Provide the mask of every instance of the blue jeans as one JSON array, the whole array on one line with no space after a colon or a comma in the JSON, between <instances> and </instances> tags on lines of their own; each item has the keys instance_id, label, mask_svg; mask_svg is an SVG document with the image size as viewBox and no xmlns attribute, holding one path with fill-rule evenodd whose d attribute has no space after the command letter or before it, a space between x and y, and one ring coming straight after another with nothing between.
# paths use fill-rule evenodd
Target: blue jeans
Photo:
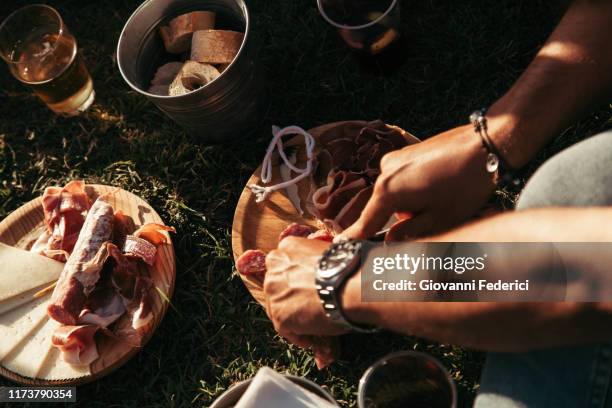
<instances>
[{"instance_id":1,"label":"blue jeans","mask_svg":"<svg viewBox=\"0 0 612 408\"><path fill-rule=\"evenodd\" d=\"M511 408L526 407L533 408L548 407L561 408L565 407L612 408L612 343L550 349L523 353L489 353L482 373L480 390L475 402L474 408ZM612 206L612 130L576 144L554 156L540 167L528 182L519 199L517 210L540 207L555 206Z\"/></svg>"}]
</instances>

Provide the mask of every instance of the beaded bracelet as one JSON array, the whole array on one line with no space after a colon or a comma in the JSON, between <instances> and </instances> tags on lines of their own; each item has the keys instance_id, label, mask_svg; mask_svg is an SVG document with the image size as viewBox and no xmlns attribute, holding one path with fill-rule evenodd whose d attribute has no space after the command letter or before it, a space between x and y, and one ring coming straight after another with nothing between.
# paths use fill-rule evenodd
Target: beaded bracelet
<instances>
[{"instance_id":1,"label":"beaded bracelet","mask_svg":"<svg viewBox=\"0 0 612 408\"><path fill-rule=\"evenodd\" d=\"M475 131L481 139L483 146L487 151L486 170L489 173L496 173L495 183L499 186L503 186L512 189L518 189L521 185L521 180L516 177L513 170L508 166L491 140L488 134L486 111L488 111L485 108L475 111L470 115L469 119L473 126Z\"/></svg>"}]
</instances>

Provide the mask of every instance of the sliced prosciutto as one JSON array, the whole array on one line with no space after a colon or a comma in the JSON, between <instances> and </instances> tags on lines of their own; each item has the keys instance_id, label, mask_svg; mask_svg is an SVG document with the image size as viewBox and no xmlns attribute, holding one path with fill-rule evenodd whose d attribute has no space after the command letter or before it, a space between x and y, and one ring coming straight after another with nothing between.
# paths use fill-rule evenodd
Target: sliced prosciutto
<instances>
[{"instance_id":1,"label":"sliced prosciutto","mask_svg":"<svg viewBox=\"0 0 612 408\"><path fill-rule=\"evenodd\" d=\"M315 215L328 226L338 233L350 226L357 220L371 195L373 185L380 172L380 160L387 153L404 147L409 143L399 130L389 127L379 120L364 124L357 122L352 122L335 126L320 135L319 141L320 149L317 156L317 167L313 176L313 180L317 188L312 195Z\"/></svg>"},{"instance_id":2,"label":"sliced prosciutto","mask_svg":"<svg viewBox=\"0 0 612 408\"><path fill-rule=\"evenodd\" d=\"M118 337L123 339L134 345L139 346L142 339L143 329L147 327L154 317L152 309L152 300L150 296L150 292L153 287L152 280L139 264L138 259L126 257L117 247L111 244L109 247L109 253L113 263L111 270L111 283L117 293L120 297L125 308L125 313L128 317L129 324L123 324L116 333Z\"/></svg>"},{"instance_id":3,"label":"sliced prosciutto","mask_svg":"<svg viewBox=\"0 0 612 408\"><path fill-rule=\"evenodd\" d=\"M82 325L87 324L95 325L104 328L106 328L116 321L125 313L126 309L121 297L113 287L96 288L89 297L85 306L79 316L78 323Z\"/></svg>"},{"instance_id":4,"label":"sliced prosciutto","mask_svg":"<svg viewBox=\"0 0 612 408\"><path fill-rule=\"evenodd\" d=\"M168 243L168 239L167 235L163 233L164 231L169 232L175 233L177 231L172 227L166 226L161 224L151 223L147 223L142 226L133 233L134 237L142 238L154 245L158 245Z\"/></svg>"},{"instance_id":5,"label":"sliced prosciutto","mask_svg":"<svg viewBox=\"0 0 612 408\"><path fill-rule=\"evenodd\" d=\"M167 232L175 232L174 228L158 224L146 224L136 230L132 219L119 211L115 212L111 204L112 193L104 194L91 205L83 181L73 181L62 187L47 187L43 196L43 206L45 229L29 250L66 262L55 286L47 311L48 316L60 324L54 332L51 339L53 346L59 348L63 361L75 365L89 365L99 357L95 340L96 333L100 332L117 340L125 341L134 346L140 346L143 338L154 319L152 292L154 285L147 267L155 263L158 245L169 243Z\"/></svg>"},{"instance_id":6,"label":"sliced prosciutto","mask_svg":"<svg viewBox=\"0 0 612 408\"><path fill-rule=\"evenodd\" d=\"M99 356L94 336L99 328L95 325L87 325L77 326L65 325L57 328L53 334L51 341L53 345L59 349L63 360L69 364L78 365L88 365L95 361Z\"/></svg>"},{"instance_id":7,"label":"sliced prosciutto","mask_svg":"<svg viewBox=\"0 0 612 408\"><path fill-rule=\"evenodd\" d=\"M61 261L65 261L73 250L85 219L86 214L90 207L90 201L85 191L85 183L80 180L70 181L65 187L47 187L43 195L43 208L45 224L45 231L32 246L31 251L54 258Z\"/></svg>"}]
</instances>

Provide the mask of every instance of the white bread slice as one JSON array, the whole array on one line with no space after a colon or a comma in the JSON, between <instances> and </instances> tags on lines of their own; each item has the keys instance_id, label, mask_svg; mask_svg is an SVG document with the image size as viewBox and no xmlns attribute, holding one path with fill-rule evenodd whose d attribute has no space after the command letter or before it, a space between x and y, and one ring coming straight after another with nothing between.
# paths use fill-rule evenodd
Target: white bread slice
<instances>
[{"instance_id":1,"label":"white bread slice","mask_svg":"<svg viewBox=\"0 0 612 408\"><path fill-rule=\"evenodd\" d=\"M57 280L63 270L64 264L41 255L13 247L0 243L0 279L0 303L13 297Z\"/></svg>"},{"instance_id":2,"label":"white bread slice","mask_svg":"<svg viewBox=\"0 0 612 408\"><path fill-rule=\"evenodd\" d=\"M0 361L3 359L31 335L42 323L47 317L46 307L50 300L50 295L34 300L30 299L31 301L11 311L0 316Z\"/></svg>"},{"instance_id":3,"label":"white bread slice","mask_svg":"<svg viewBox=\"0 0 612 408\"><path fill-rule=\"evenodd\" d=\"M203 86L220 76L220 72L214 67L212 65L199 63L194 61L187 61L183 66L177 75L170 85L169 90L169 94L172 96L176 96L186 94Z\"/></svg>"},{"instance_id":4,"label":"white bread slice","mask_svg":"<svg viewBox=\"0 0 612 408\"><path fill-rule=\"evenodd\" d=\"M191 60L212 64L228 64L232 62L239 50L244 37L244 33L226 30L200 30L193 33L191 48Z\"/></svg>"},{"instance_id":5,"label":"white bread slice","mask_svg":"<svg viewBox=\"0 0 612 408\"><path fill-rule=\"evenodd\" d=\"M181 15L171 20L167 26L161 26L159 30L165 48L168 52L178 54L190 50L192 35L196 30L210 29L214 28L215 24L216 16L215 12L205 11L197 11Z\"/></svg>"}]
</instances>

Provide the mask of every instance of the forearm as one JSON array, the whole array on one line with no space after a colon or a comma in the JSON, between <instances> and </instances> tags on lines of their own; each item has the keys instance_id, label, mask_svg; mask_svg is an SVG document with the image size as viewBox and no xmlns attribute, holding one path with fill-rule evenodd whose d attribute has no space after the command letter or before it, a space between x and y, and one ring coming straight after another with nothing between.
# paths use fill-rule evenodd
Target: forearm
<instances>
[{"instance_id":1,"label":"forearm","mask_svg":"<svg viewBox=\"0 0 612 408\"><path fill-rule=\"evenodd\" d=\"M555 30L533 61L511 89L489 109L489 134L501 153L511 166L518 168L526 163L557 134L564 128L580 118L592 105L603 101L612 94L612 54L608 49L612 34L612 2L605 0L578 0L572 4Z\"/></svg>"},{"instance_id":2,"label":"forearm","mask_svg":"<svg viewBox=\"0 0 612 408\"><path fill-rule=\"evenodd\" d=\"M394 332L421 337L440 342L489 351L514 352L602 341L609 341L612 331L610 324L610 314L601 310L597 305L584 303L468 303L403 302L397 303L363 304L352 308L352 315L348 318L358 318L358 322L375 325Z\"/></svg>"},{"instance_id":3,"label":"forearm","mask_svg":"<svg viewBox=\"0 0 612 408\"><path fill-rule=\"evenodd\" d=\"M416 302L361 302L361 276L355 276L349 280L343 295L343 305L350 318L358 322L374 324L398 332L486 350L514 351L606 340L612 336L611 314L606 304L572 303L452 303ZM612 221L612 209L547 209L510 213L482 220L450 232L423 241L466 242L513 242L537 241L544 242L575 241L592 242L612 242L612 233L604 231L603 224ZM542 259L533 259L539 265L532 265L528 261L514 262L512 273L514 277L525 276L547 265L541 265ZM603 272L585 270L585 274Z\"/></svg>"}]
</instances>

